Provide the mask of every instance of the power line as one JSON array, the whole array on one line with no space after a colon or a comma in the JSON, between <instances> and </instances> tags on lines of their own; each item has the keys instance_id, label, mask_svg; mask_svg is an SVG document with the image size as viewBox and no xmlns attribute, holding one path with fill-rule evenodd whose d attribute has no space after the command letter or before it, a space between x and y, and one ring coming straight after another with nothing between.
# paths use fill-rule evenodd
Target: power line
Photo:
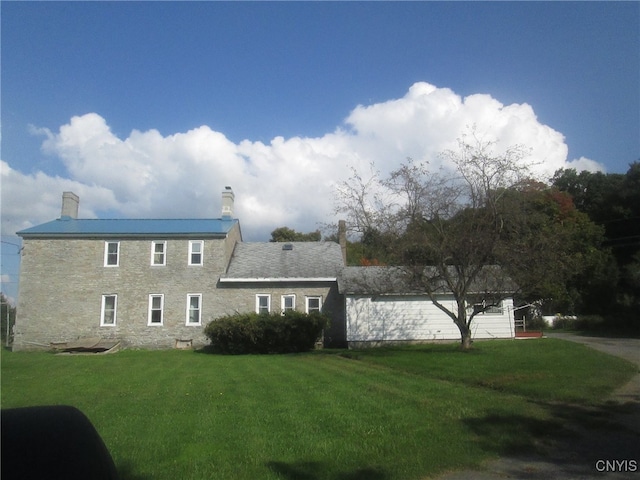
<instances>
[{"instance_id":1,"label":"power line","mask_svg":"<svg viewBox=\"0 0 640 480\"><path fill-rule=\"evenodd\" d=\"M22 245L11 242L5 241L0 240L0 243L3 243L15 246L21 248L22 246Z\"/></svg>"}]
</instances>

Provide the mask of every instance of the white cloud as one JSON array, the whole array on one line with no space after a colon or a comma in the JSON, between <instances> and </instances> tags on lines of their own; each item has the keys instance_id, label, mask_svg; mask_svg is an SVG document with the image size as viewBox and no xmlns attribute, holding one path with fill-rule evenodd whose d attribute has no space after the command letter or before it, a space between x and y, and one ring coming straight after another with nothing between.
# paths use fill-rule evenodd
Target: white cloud
<instances>
[{"instance_id":1,"label":"white cloud","mask_svg":"<svg viewBox=\"0 0 640 480\"><path fill-rule=\"evenodd\" d=\"M40 172L30 175L26 175L12 168L5 162L0 160L0 172L2 216L2 235L12 235L17 231L31 226L58 218L61 212L61 199L63 191L73 191L82 198L79 215L85 218L96 218L97 212L112 209L118 209L120 205L116 200L112 191L108 188L57 176L53 177Z\"/></svg>"},{"instance_id":2,"label":"white cloud","mask_svg":"<svg viewBox=\"0 0 640 480\"><path fill-rule=\"evenodd\" d=\"M164 136L154 129L144 132L135 130L124 140L113 134L106 120L96 113L74 117L57 132L33 128L34 132L47 135L42 147L45 152L60 158L66 169L66 178L48 176L40 172L27 176L2 163L3 231L9 232L58 217L62 190L71 190L80 195L80 216L91 217L105 213L129 217L217 217L220 213L220 191L230 184L236 193L236 214L241 220L245 239L266 239L272 229L285 225L304 231L314 230L319 222L333 221L333 185L350 175L349 166L364 170L373 161L384 174L409 157L439 165L438 152L455 147L457 139L471 124L488 139L499 139L500 145L524 144L532 149L532 160L539 163L538 174L548 177L560 167L602 168L588 158L567 163L567 147L561 134L538 122L533 109L527 104L504 105L488 95L473 95L463 98L448 89L416 82L402 98L366 106L357 106L336 130L321 137L274 138L269 144L247 140L235 145L221 133L204 126L182 133Z\"/></svg>"},{"instance_id":3,"label":"white cloud","mask_svg":"<svg viewBox=\"0 0 640 480\"><path fill-rule=\"evenodd\" d=\"M593 160L583 157L578 158L568 162L565 168L570 168L574 169L578 171L601 172L605 172L605 169L603 165Z\"/></svg>"}]
</instances>

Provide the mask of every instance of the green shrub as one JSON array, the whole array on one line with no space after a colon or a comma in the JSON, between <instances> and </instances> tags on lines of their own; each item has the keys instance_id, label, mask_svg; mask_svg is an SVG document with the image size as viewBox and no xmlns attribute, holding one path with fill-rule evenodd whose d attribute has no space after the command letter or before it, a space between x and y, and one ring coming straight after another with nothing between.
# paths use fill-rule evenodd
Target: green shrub
<instances>
[{"instance_id":1,"label":"green shrub","mask_svg":"<svg viewBox=\"0 0 640 480\"><path fill-rule=\"evenodd\" d=\"M604 318L599 315L581 315L577 316L557 316L552 327L555 329L578 330L583 331L596 331L601 329L605 324Z\"/></svg>"},{"instance_id":2,"label":"green shrub","mask_svg":"<svg viewBox=\"0 0 640 480\"><path fill-rule=\"evenodd\" d=\"M535 316L529 319L526 319L526 329L535 331L536 330L542 331L548 328L548 326L544 319L540 316Z\"/></svg>"},{"instance_id":3,"label":"green shrub","mask_svg":"<svg viewBox=\"0 0 640 480\"><path fill-rule=\"evenodd\" d=\"M601 329L604 324L604 318L599 315L579 315L576 324L576 328L579 330L592 331Z\"/></svg>"},{"instance_id":4,"label":"green shrub","mask_svg":"<svg viewBox=\"0 0 640 480\"><path fill-rule=\"evenodd\" d=\"M313 349L323 330L328 324L328 318L318 313L306 314L294 311L283 314L260 314L252 313L238 314L222 317L211 322L206 326L204 332L211 342L211 352L225 354L284 353L302 352Z\"/></svg>"}]
</instances>

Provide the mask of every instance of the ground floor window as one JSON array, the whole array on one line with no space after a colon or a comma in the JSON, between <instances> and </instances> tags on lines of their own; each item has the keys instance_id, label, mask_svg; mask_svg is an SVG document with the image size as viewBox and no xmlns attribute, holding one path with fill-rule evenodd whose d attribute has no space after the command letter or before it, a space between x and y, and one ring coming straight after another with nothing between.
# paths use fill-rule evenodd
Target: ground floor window
<instances>
[{"instance_id":1,"label":"ground floor window","mask_svg":"<svg viewBox=\"0 0 640 480\"><path fill-rule=\"evenodd\" d=\"M503 315L503 306L502 301L498 302L497 304L493 304L489 305L486 301L481 302L483 303L478 303L473 305L473 309L474 313L479 314L484 314Z\"/></svg>"},{"instance_id":2,"label":"ground floor window","mask_svg":"<svg viewBox=\"0 0 640 480\"><path fill-rule=\"evenodd\" d=\"M189 325L201 325L201 320L202 294L187 294L187 301L186 324Z\"/></svg>"},{"instance_id":3,"label":"ground floor window","mask_svg":"<svg viewBox=\"0 0 640 480\"><path fill-rule=\"evenodd\" d=\"M150 294L149 297L149 306L148 321L148 325L163 325L163 315L164 299L164 295L160 294Z\"/></svg>"},{"instance_id":4,"label":"ground floor window","mask_svg":"<svg viewBox=\"0 0 640 480\"><path fill-rule=\"evenodd\" d=\"M287 295L283 295L281 299L281 311L283 312L295 310L295 295L291 294Z\"/></svg>"},{"instance_id":5,"label":"ground floor window","mask_svg":"<svg viewBox=\"0 0 640 480\"><path fill-rule=\"evenodd\" d=\"M266 294L257 294L256 297L256 313L261 314L268 314L270 311L270 295Z\"/></svg>"},{"instance_id":6,"label":"ground floor window","mask_svg":"<svg viewBox=\"0 0 640 480\"><path fill-rule=\"evenodd\" d=\"M502 315L503 313L503 306L502 301L501 301L494 305L490 305L485 311L486 314L495 314Z\"/></svg>"},{"instance_id":7,"label":"ground floor window","mask_svg":"<svg viewBox=\"0 0 640 480\"><path fill-rule=\"evenodd\" d=\"M319 313L321 312L322 304L322 296L307 296L306 299L306 312L307 314L316 312Z\"/></svg>"},{"instance_id":8,"label":"ground floor window","mask_svg":"<svg viewBox=\"0 0 640 480\"><path fill-rule=\"evenodd\" d=\"M101 326L115 326L116 322L117 302L117 295L112 294L102 296L101 319Z\"/></svg>"}]
</instances>

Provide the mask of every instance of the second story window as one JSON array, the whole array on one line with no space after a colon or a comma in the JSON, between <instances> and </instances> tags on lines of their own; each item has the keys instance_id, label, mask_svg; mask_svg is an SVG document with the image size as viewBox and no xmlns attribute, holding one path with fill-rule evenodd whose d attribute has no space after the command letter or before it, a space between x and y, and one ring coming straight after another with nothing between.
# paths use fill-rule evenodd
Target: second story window
<instances>
[{"instance_id":1,"label":"second story window","mask_svg":"<svg viewBox=\"0 0 640 480\"><path fill-rule=\"evenodd\" d=\"M153 241L151 249L151 265L162 266L166 265L166 241Z\"/></svg>"},{"instance_id":2,"label":"second story window","mask_svg":"<svg viewBox=\"0 0 640 480\"><path fill-rule=\"evenodd\" d=\"M203 265L203 251L204 241L200 240L193 240L189 242L189 260L188 265Z\"/></svg>"},{"instance_id":3,"label":"second story window","mask_svg":"<svg viewBox=\"0 0 640 480\"><path fill-rule=\"evenodd\" d=\"M104 266L113 267L119 265L119 242L105 242Z\"/></svg>"}]
</instances>

